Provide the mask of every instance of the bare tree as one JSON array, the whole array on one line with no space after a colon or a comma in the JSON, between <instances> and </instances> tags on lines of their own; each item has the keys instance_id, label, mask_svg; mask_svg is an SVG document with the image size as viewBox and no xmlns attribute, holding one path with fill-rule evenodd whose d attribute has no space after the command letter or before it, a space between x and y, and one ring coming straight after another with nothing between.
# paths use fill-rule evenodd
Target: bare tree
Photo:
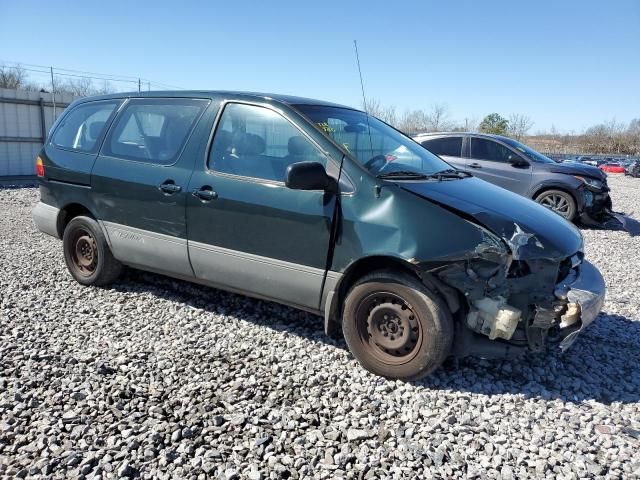
<instances>
[{"instance_id":1,"label":"bare tree","mask_svg":"<svg viewBox=\"0 0 640 480\"><path fill-rule=\"evenodd\" d=\"M628 131L627 126L613 119L613 120L588 128L583 136L583 144L593 153L627 153L628 147L626 143L625 135Z\"/></svg>"},{"instance_id":2,"label":"bare tree","mask_svg":"<svg viewBox=\"0 0 640 480\"><path fill-rule=\"evenodd\" d=\"M529 116L516 113L510 115L508 122L508 135L514 138L519 141L523 139L527 134L532 127L533 127L534 123Z\"/></svg>"},{"instance_id":3,"label":"bare tree","mask_svg":"<svg viewBox=\"0 0 640 480\"><path fill-rule=\"evenodd\" d=\"M475 117L465 117L463 122L462 124L464 127L464 131L469 132L477 132L478 130L479 124L480 122L478 118L478 117L473 116Z\"/></svg>"},{"instance_id":4,"label":"bare tree","mask_svg":"<svg viewBox=\"0 0 640 480\"><path fill-rule=\"evenodd\" d=\"M101 85L100 87L96 87L94 91L93 90L93 94L99 95L103 95L113 93L114 93L118 90L107 80L103 80Z\"/></svg>"},{"instance_id":5,"label":"bare tree","mask_svg":"<svg viewBox=\"0 0 640 480\"><path fill-rule=\"evenodd\" d=\"M75 96L83 97L87 96L112 93L116 91L108 81L104 80L102 85L98 87L94 84L93 80L87 77L84 77L62 80L57 77L55 78L56 93L68 93Z\"/></svg>"},{"instance_id":6,"label":"bare tree","mask_svg":"<svg viewBox=\"0 0 640 480\"><path fill-rule=\"evenodd\" d=\"M362 104L364 109L368 114L377 118L391 125L396 125L397 121L396 109L394 105L383 106L379 99L372 98L374 99L368 99L366 103L364 101Z\"/></svg>"},{"instance_id":7,"label":"bare tree","mask_svg":"<svg viewBox=\"0 0 640 480\"><path fill-rule=\"evenodd\" d=\"M19 65L12 67L8 67L4 66L0 67L0 88L27 90L37 90L37 86L33 84L29 81L27 72Z\"/></svg>"},{"instance_id":8,"label":"bare tree","mask_svg":"<svg viewBox=\"0 0 640 480\"><path fill-rule=\"evenodd\" d=\"M451 130L453 127L453 123L450 119L449 112L447 105L442 103L433 103L428 113L426 113L426 131L433 132Z\"/></svg>"},{"instance_id":9,"label":"bare tree","mask_svg":"<svg viewBox=\"0 0 640 480\"><path fill-rule=\"evenodd\" d=\"M525 114L512 113L508 119L499 117L501 128L495 131L500 131L520 141L524 141L541 151L551 153L580 154L640 154L640 117L626 124L613 120L596 125L581 133L574 132L566 133L560 132L553 124L548 131L537 130L534 136L528 136L535 122ZM417 133L450 130L475 132L481 128L477 117L465 117L462 122L454 122L450 117L447 104L435 103L428 109L407 109L399 116L394 105L386 106L377 99L368 99L365 109L368 113L399 129L409 135ZM486 121L490 116L483 121L482 130L487 130Z\"/></svg>"},{"instance_id":10,"label":"bare tree","mask_svg":"<svg viewBox=\"0 0 640 480\"><path fill-rule=\"evenodd\" d=\"M380 100L375 98L370 98L365 103L364 99L362 103L362 108L370 115L375 117L379 117L382 108Z\"/></svg>"},{"instance_id":11,"label":"bare tree","mask_svg":"<svg viewBox=\"0 0 640 480\"><path fill-rule=\"evenodd\" d=\"M384 107L379 118L385 122L395 127L398 122L396 111L396 108L393 104L388 106Z\"/></svg>"},{"instance_id":12,"label":"bare tree","mask_svg":"<svg viewBox=\"0 0 640 480\"><path fill-rule=\"evenodd\" d=\"M83 78L61 80L56 77L55 83L56 89L56 93L68 93L73 95L82 97L91 95L94 91L93 83L90 78L83 77Z\"/></svg>"},{"instance_id":13,"label":"bare tree","mask_svg":"<svg viewBox=\"0 0 640 480\"><path fill-rule=\"evenodd\" d=\"M427 115L424 110L405 110L398 122L397 128L404 132L406 134L413 134L427 131L427 127L428 123L427 119Z\"/></svg>"}]
</instances>

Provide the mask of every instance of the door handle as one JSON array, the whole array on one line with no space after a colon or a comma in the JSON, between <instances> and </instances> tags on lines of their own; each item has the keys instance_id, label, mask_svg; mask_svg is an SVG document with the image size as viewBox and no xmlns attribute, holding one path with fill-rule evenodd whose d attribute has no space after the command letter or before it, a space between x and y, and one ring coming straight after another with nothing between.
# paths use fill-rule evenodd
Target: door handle
<instances>
[{"instance_id":1,"label":"door handle","mask_svg":"<svg viewBox=\"0 0 640 480\"><path fill-rule=\"evenodd\" d=\"M483 168L482 167L480 164L476 163L471 163L470 165L469 163L469 167L477 169Z\"/></svg>"},{"instance_id":2,"label":"door handle","mask_svg":"<svg viewBox=\"0 0 640 480\"><path fill-rule=\"evenodd\" d=\"M165 182L158 186L158 189L164 193L169 195L180 192L181 191L181 187L180 186L175 184L173 180L166 180Z\"/></svg>"},{"instance_id":3,"label":"door handle","mask_svg":"<svg viewBox=\"0 0 640 480\"><path fill-rule=\"evenodd\" d=\"M193 195L203 201L210 201L218 198L218 194L209 187L202 187L202 188L198 190L194 190L192 193Z\"/></svg>"}]
</instances>

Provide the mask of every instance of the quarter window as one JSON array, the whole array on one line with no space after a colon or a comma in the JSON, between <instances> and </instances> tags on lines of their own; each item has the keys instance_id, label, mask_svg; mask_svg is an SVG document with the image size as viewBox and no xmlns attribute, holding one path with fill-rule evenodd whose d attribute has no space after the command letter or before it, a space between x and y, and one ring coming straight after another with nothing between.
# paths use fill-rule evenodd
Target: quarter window
<instances>
[{"instance_id":1,"label":"quarter window","mask_svg":"<svg viewBox=\"0 0 640 480\"><path fill-rule=\"evenodd\" d=\"M106 127L108 120L118 105L118 101L112 101L108 102L93 102L82 104L76 107L63 118L52 139L52 143L56 146L81 152L88 153L94 152L98 147L97 142L102 135Z\"/></svg>"},{"instance_id":2,"label":"quarter window","mask_svg":"<svg viewBox=\"0 0 640 480\"><path fill-rule=\"evenodd\" d=\"M494 141L480 138L471 138L471 157L475 159L484 160L503 162L508 162L516 158L516 154L506 147Z\"/></svg>"},{"instance_id":3,"label":"quarter window","mask_svg":"<svg viewBox=\"0 0 640 480\"><path fill-rule=\"evenodd\" d=\"M207 104L208 100L194 99L136 99L129 102L117 120L105 145L104 154L112 156L164 165L168 165L175 162L189 135Z\"/></svg>"},{"instance_id":4,"label":"quarter window","mask_svg":"<svg viewBox=\"0 0 640 480\"><path fill-rule=\"evenodd\" d=\"M315 161L326 164L324 155L292 124L281 115L267 108L249 105L231 103L226 106L215 133L209 157L208 167L218 172L279 182L283 182L287 166L302 161Z\"/></svg>"},{"instance_id":5,"label":"quarter window","mask_svg":"<svg viewBox=\"0 0 640 480\"><path fill-rule=\"evenodd\" d=\"M440 156L461 157L462 143L462 137L443 137L425 141L424 140L421 144L431 152Z\"/></svg>"}]
</instances>

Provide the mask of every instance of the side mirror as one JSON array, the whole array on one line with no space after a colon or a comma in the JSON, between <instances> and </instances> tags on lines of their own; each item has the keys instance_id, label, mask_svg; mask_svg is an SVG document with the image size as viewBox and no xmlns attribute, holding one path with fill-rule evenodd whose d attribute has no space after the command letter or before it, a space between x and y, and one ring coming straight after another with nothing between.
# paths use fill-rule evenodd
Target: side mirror
<instances>
[{"instance_id":1,"label":"side mirror","mask_svg":"<svg viewBox=\"0 0 640 480\"><path fill-rule=\"evenodd\" d=\"M527 168L530 164L525 160L520 157L516 156L511 156L513 157L509 159L509 162L513 167L518 168Z\"/></svg>"},{"instance_id":2,"label":"side mirror","mask_svg":"<svg viewBox=\"0 0 640 480\"><path fill-rule=\"evenodd\" d=\"M337 184L335 180L327 174L325 168L321 163L309 161L304 161L292 164L288 166L285 175L285 184L288 188L298 190L319 190L332 191L336 189Z\"/></svg>"}]
</instances>

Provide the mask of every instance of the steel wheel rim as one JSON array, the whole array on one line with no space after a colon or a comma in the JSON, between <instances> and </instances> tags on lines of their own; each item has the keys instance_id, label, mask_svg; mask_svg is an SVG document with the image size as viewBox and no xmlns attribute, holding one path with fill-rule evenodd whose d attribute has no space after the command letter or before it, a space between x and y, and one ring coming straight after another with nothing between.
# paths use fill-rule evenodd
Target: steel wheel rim
<instances>
[{"instance_id":1,"label":"steel wheel rim","mask_svg":"<svg viewBox=\"0 0 640 480\"><path fill-rule=\"evenodd\" d=\"M98 255L97 243L91 233L85 230L79 230L73 237L71 252L72 261L75 269L80 275L88 277L94 273L97 267Z\"/></svg>"},{"instance_id":2,"label":"steel wheel rim","mask_svg":"<svg viewBox=\"0 0 640 480\"><path fill-rule=\"evenodd\" d=\"M564 195L558 194L548 194L541 198L539 202L540 204L564 217L568 217L570 210L570 206L569 201Z\"/></svg>"},{"instance_id":3,"label":"steel wheel rim","mask_svg":"<svg viewBox=\"0 0 640 480\"><path fill-rule=\"evenodd\" d=\"M360 338L367 347L370 353L378 360L387 364L402 365L412 360L417 354L422 343L423 332L417 315L409 303L399 296L390 292L376 292L365 297L360 303L356 312L356 317Z\"/></svg>"}]
</instances>

